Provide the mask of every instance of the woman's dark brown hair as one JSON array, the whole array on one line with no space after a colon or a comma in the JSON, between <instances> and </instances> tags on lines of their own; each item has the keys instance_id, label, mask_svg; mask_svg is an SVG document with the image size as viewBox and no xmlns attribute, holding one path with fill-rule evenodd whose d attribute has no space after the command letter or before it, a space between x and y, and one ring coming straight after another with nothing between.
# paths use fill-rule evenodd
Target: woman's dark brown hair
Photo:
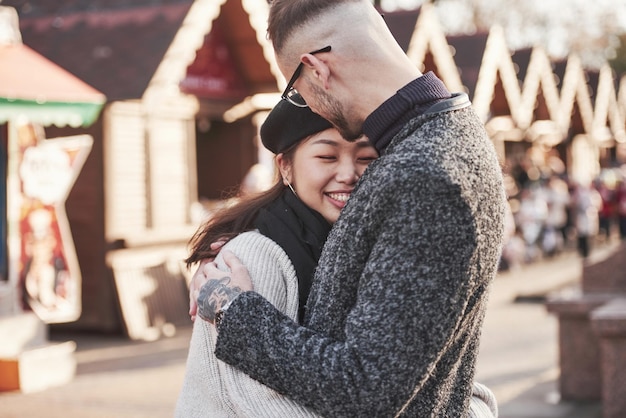
<instances>
[{"instance_id":1,"label":"woman's dark brown hair","mask_svg":"<svg viewBox=\"0 0 626 418\"><path fill-rule=\"evenodd\" d=\"M185 260L188 267L201 260L215 257L219 251L211 250L210 245L217 241L228 241L240 233L255 229L254 223L260 210L279 197L285 188L281 178L279 174L275 185L266 191L251 195L240 196L239 201L232 206L221 209L210 217L196 232L190 240L191 255ZM291 164L293 160L293 155L300 141L283 152L283 159L287 164Z\"/></svg>"}]
</instances>

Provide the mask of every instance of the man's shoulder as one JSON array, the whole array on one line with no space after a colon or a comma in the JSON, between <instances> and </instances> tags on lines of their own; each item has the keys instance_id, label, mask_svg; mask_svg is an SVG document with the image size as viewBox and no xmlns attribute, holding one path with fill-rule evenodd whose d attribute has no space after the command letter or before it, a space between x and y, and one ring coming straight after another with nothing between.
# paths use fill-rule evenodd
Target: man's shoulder
<instances>
[{"instance_id":1,"label":"man's shoulder","mask_svg":"<svg viewBox=\"0 0 626 418\"><path fill-rule=\"evenodd\" d=\"M453 102L446 107L442 107L437 111L425 114L415 118L408 122L403 134L396 143L398 148L394 152L405 153L413 151L420 153L431 151L439 155L447 151L467 154L474 146L481 147L491 144L484 126L471 105L461 103L457 108Z\"/></svg>"}]
</instances>

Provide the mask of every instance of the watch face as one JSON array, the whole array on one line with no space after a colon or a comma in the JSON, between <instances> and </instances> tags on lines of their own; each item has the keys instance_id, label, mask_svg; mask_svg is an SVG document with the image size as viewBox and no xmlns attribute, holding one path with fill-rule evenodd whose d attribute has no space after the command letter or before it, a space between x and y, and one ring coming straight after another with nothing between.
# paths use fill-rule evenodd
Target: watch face
<instances>
[{"instance_id":1,"label":"watch face","mask_svg":"<svg viewBox=\"0 0 626 418\"><path fill-rule=\"evenodd\" d=\"M217 330L219 331L219 327L223 318L224 314L224 310L219 310L215 315L215 325Z\"/></svg>"}]
</instances>

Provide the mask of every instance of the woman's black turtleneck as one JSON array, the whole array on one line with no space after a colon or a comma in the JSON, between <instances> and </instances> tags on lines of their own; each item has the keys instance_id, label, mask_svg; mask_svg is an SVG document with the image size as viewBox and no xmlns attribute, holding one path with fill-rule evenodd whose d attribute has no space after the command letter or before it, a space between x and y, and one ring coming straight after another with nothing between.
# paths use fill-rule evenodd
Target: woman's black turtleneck
<instances>
[{"instance_id":1,"label":"woman's black turtleneck","mask_svg":"<svg viewBox=\"0 0 626 418\"><path fill-rule=\"evenodd\" d=\"M307 299L310 291L313 277L322 249L332 225L325 220L322 215L307 206L290 190L285 188L281 196L259 212L255 224L260 233L273 240L286 252L294 266L298 278L299 296L299 318L301 323L303 318Z\"/></svg>"}]
</instances>

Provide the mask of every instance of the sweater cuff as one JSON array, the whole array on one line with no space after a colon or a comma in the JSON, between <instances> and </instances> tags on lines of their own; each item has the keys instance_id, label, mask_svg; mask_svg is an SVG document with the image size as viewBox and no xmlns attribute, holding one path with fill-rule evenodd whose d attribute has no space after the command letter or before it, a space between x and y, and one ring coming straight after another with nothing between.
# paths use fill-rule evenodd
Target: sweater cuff
<instances>
[{"instance_id":1,"label":"sweater cuff","mask_svg":"<svg viewBox=\"0 0 626 418\"><path fill-rule=\"evenodd\" d=\"M282 319L288 319L283 314L261 295L253 291L243 293L236 298L230 306L227 313L222 319L216 343L215 352L217 358L231 365L237 364L243 361L254 363L256 357L260 356L255 347L248 346L250 341L258 341L266 336L268 329L276 328Z\"/></svg>"}]
</instances>

